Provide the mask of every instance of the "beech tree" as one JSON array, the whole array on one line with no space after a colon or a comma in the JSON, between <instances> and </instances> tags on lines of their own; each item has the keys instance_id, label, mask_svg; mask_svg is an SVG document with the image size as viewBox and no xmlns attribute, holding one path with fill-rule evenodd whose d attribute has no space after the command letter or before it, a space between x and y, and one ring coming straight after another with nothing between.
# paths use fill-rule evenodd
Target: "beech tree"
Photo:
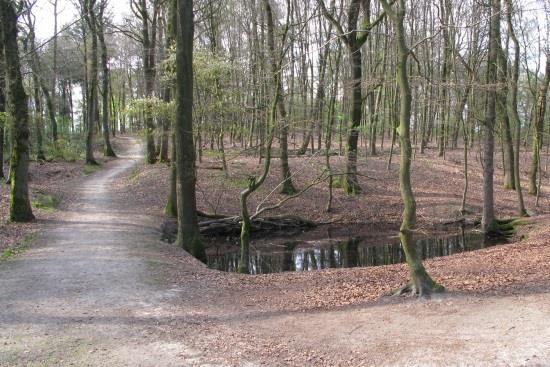
<instances>
[{"instance_id":1,"label":"beech tree","mask_svg":"<svg viewBox=\"0 0 550 367\"><path fill-rule=\"evenodd\" d=\"M487 60L486 83L487 87L485 119L483 127L483 193L483 202L482 225L483 231L488 234L496 231L496 219L494 209L494 133L496 117L497 89L497 83L498 79L497 72L498 55L500 47L500 30L501 8L501 0L491 0L489 29L488 52Z\"/></svg>"},{"instance_id":2,"label":"beech tree","mask_svg":"<svg viewBox=\"0 0 550 367\"><path fill-rule=\"evenodd\" d=\"M176 116L175 129L177 176L177 197L178 229L177 244L187 250L198 259L205 260L205 254L199 230L196 209L196 191L195 187L196 179L195 154L193 140L193 37L194 33L193 0L172 0L177 1L176 52Z\"/></svg>"},{"instance_id":3,"label":"beech tree","mask_svg":"<svg viewBox=\"0 0 550 367\"><path fill-rule=\"evenodd\" d=\"M111 117L110 112L110 91L109 78L108 55L105 39L106 17L105 13L108 2L107 0L100 0L99 5L99 10L97 20L97 27L98 39L101 50L102 85L102 126L104 141L104 155L108 157L117 157L111 145L110 138L110 126L109 121Z\"/></svg>"},{"instance_id":4,"label":"beech tree","mask_svg":"<svg viewBox=\"0 0 550 367\"><path fill-rule=\"evenodd\" d=\"M5 76L4 60L2 31L2 27L0 27L0 179L5 179L4 170L4 143L5 127L7 122L5 93Z\"/></svg>"},{"instance_id":5,"label":"beech tree","mask_svg":"<svg viewBox=\"0 0 550 367\"><path fill-rule=\"evenodd\" d=\"M17 15L13 1L0 0L0 43L3 50L5 67L7 110L11 124L12 144L10 167L10 177L11 181L10 192L10 205L9 220L16 222L26 222L34 219L29 197L28 180L29 158L30 153L29 144L30 135L27 96L23 84L17 39L18 32L17 25Z\"/></svg>"},{"instance_id":6,"label":"beech tree","mask_svg":"<svg viewBox=\"0 0 550 367\"><path fill-rule=\"evenodd\" d=\"M94 165L98 164L94 157L94 145L95 127L99 124L98 75L98 38L96 6L97 0L82 0L82 6L83 16L85 20L91 41L91 46L89 50L85 49L85 64L89 65L87 69L87 74L85 86L86 100L86 126L87 130L86 141L86 164Z\"/></svg>"},{"instance_id":7,"label":"beech tree","mask_svg":"<svg viewBox=\"0 0 550 367\"><path fill-rule=\"evenodd\" d=\"M159 12L162 2L159 0L131 0L130 3L133 14L141 21L141 34L139 38L142 48L142 57L144 78L145 90L145 96L149 98L153 97L155 92L156 66L157 36ZM147 154L146 159L148 163L152 164L156 162L157 158L155 142L154 138L155 126L153 119L148 113L145 117L145 123L147 147Z\"/></svg>"},{"instance_id":8,"label":"beech tree","mask_svg":"<svg viewBox=\"0 0 550 367\"><path fill-rule=\"evenodd\" d=\"M409 268L411 280L396 293L411 292L420 296L428 295L433 292L439 292L445 289L429 276L422 263L421 255L419 254L413 241L413 231L416 221L416 204L411 183L411 172L412 152L410 136L410 128L412 95L408 73L408 58L410 51L406 43L407 36L405 32L404 23L406 12L406 5L405 0L398 0L396 7L392 7L386 0L379 0L395 27L395 35L398 48L398 54L396 70L400 96L399 125L399 135L401 150L399 178L401 195L404 206L402 223L400 229L400 238Z\"/></svg>"}]
</instances>

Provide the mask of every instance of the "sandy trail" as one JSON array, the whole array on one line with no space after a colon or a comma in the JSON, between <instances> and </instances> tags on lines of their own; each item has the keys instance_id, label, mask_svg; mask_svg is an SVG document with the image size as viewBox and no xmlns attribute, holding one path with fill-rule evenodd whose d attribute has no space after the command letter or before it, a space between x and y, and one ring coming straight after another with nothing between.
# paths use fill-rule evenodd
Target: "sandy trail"
<instances>
[{"instance_id":1,"label":"sandy trail","mask_svg":"<svg viewBox=\"0 0 550 367\"><path fill-rule=\"evenodd\" d=\"M184 365L184 355L190 364L194 360L188 355L193 352L179 341L170 339L163 330L159 312L176 293L161 280L154 264L155 252L149 245L157 242L159 236L144 213L137 213L110 193L110 186L115 178L133 168L141 158L141 147L135 140L128 138L128 150L104 169L94 174L79 187L74 188L81 199L69 208L61 220L48 224L28 253L0 265L0 366L179 366Z\"/></svg>"},{"instance_id":2,"label":"sandy trail","mask_svg":"<svg viewBox=\"0 0 550 367\"><path fill-rule=\"evenodd\" d=\"M72 189L79 199L64 209L58 219L48 224L27 253L0 264L0 366L206 366L221 365L258 366L550 366L550 294L548 285L535 292L505 297L448 294L425 301L384 300L377 303L325 311L292 312L269 309L269 284L251 291L243 290L239 285L239 276L211 271L159 241L158 221L155 216L137 207L127 195L120 195L121 177L129 175L142 158L141 147L137 140L125 138L128 151ZM249 302L251 297L261 297L267 304ZM223 288L229 278L234 286Z\"/></svg>"}]
</instances>

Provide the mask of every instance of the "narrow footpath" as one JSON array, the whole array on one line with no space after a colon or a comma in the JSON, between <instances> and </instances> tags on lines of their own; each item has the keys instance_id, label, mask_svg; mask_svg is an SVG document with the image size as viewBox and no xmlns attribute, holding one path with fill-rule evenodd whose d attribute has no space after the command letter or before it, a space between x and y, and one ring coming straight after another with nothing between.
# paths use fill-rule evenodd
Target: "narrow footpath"
<instances>
[{"instance_id":1,"label":"narrow footpath","mask_svg":"<svg viewBox=\"0 0 550 367\"><path fill-rule=\"evenodd\" d=\"M79 200L63 215L63 219L49 224L36 240L30 251L0 265L0 366L177 366L192 365L195 361L193 354L180 340L173 340L164 330L161 311L177 293L163 282L162 275L152 263L156 257L154 244L158 243L159 235L146 214L133 211L130 203L124 202L111 192L110 187L115 179L135 167L142 158L141 147L136 141L128 137L129 149L105 167L87 178L80 187L74 187Z\"/></svg>"}]
</instances>

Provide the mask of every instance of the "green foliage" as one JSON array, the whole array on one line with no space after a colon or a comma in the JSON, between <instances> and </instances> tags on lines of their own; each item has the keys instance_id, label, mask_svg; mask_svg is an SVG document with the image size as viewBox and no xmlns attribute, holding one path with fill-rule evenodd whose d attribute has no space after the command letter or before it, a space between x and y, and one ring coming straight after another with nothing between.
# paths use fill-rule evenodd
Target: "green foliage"
<instances>
[{"instance_id":1,"label":"green foliage","mask_svg":"<svg viewBox=\"0 0 550 367\"><path fill-rule=\"evenodd\" d=\"M52 159L57 160L62 160L70 162L74 162L80 159L83 159L85 154L85 145L83 140L79 138L68 140L63 138L59 138L56 143L50 143L45 146L45 152L46 156Z\"/></svg>"},{"instance_id":2,"label":"green foliage","mask_svg":"<svg viewBox=\"0 0 550 367\"><path fill-rule=\"evenodd\" d=\"M233 87L235 75L240 75L244 74L237 64L220 55L213 55L210 51L202 50L196 50L194 54L193 64L194 76L195 105L194 110L197 114L203 116L208 115L208 117L227 115L232 112L238 112L240 107L230 102L230 97L232 101L238 100L237 95L241 95L242 91ZM170 48L168 57L163 64L164 73L163 80L166 86L174 87L176 79L176 67L175 48Z\"/></svg>"},{"instance_id":3,"label":"green foliage","mask_svg":"<svg viewBox=\"0 0 550 367\"><path fill-rule=\"evenodd\" d=\"M345 176L343 175L335 175L334 177L333 175L332 187L334 188L338 188L343 189L345 186Z\"/></svg>"},{"instance_id":4,"label":"green foliage","mask_svg":"<svg viewBox=\"0 0 550 367\"><path fill-rule=\"evenodd\" d=\"M147 118L152 118L158 120L162 120L167 119L171 121L175 121L175 102L168 103L155 97L150 98L145 98L132 100L126 107L123 113L125 116L130 117L142 122ZM143 136L146 136L145 132Z\"/></svg>"},{"instance_id":5,"label":"green foliage","mask_svg":"<svg viewBox=\"0 0 550 367\"><path fill-rule=\"evenodd\" d=\"M173 102L167 103L155 97L147 98L135 99L130 102L124 111L126 115L139 118L141 117L164 118L174 119L175 115L175 105Z\"/></svg>"}]
</instances>

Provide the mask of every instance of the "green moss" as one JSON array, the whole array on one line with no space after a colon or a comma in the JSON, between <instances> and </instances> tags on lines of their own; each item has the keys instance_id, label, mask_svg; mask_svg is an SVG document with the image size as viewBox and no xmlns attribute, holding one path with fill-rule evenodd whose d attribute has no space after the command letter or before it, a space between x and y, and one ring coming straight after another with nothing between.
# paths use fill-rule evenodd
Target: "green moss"
<instances>
[{"instance_id":1,"label":"green moss","mask_svg":"<svg viewBox=\"0 0 550 367\"><path fill-rule=\"evenodd\" d=\"M30 235L25 236L21 243L13 247L5 249L0 255L0 261L6 261L16 256L24 253L30 249L30 244L34 241L35 235L32 234Z\"/></svg>"},{"instance_id":2,"label":"green moss","mask_svg":"<svg viewBox=\"0 0 550 367\"><path fill-rule=\"evenodd\" d=\"M497 219L497 226L498 230L503 236L508 237L512 237L516 235L519 226L526 225L532 222L529 218L521 217L512 217L514 218Z\"/></svg>"},{"instance_id":3,"label":"green moss","mask_svg":"<svg viewBox=\"0 0 550 367\"><path fill-rule=\"evenodd\" d=\"M524 217L520 217L522 218L515 218L512 222L511 220L511 224L517 227L518 226L520 226L527 225L532 223L532 221L530 218Z\"/></svg>"},{"instance_id":4,"label":"green moss","mask_svg":"<svg viewBox=\"0 0 550 367\"><path fill-rule=\"evenodd\" d=\"M43 209L49 211L55 211L59 204L60 200L54 196L42 193L38 193L32 203L35 208Z\"/></svg>"},{"instance_id":5,"label":"green moss","mask_svg":"<svg viewBox=\"0 0 550 367\"><path fill-rule=\"evenodd\" d=\"M248 187L248 181L247 177L225 177L223 174L217 177L220 186L225 187L237 189L244 189Z\"/></svg>"},{"instance_id":6,"label":"green moss","mask_svg":"<svg viewBox=\"0 0 550 367\"><path fill-rule=\"evenodd\" d=\"M0 256L0 260L3 261L8 259L14 256L15 254L15 250L11 248L7 248L9 249L4 250Z\"/></svg>"},{"instance_id":7,"label":"green moss","mask_svg":"<svg viewBox=\"0 0 550 367\"><path fill-rule=\"evenodd\" d=\"M218 150L204 149L202 151L202 156L206 158L220 158L221 154Z\"/></svg>"},{"instance_id":8,"label":"green moss","mask_svg":"<svg viewBox=\"0 0 550 367\"><path fill-rule=\"evenodd\" d=\"M137 168L135 168L130 176L130 178L129 179L134 182L138 181L139 177L141 173L141 171L139 167Z\"/></svg>"},{"instance_id":9,"label":"green moss","mask_svg":"<svg viewBox=\"0 0 550 367\"><path fill-rule=\"evenodd\" d=\"M343 189L345 185L345 176L341 175L337 175L333 177L332 186L334 188L336 188Z\"/></svg>"},{"instance_id":10,"label":"green moss","mask_svg":"<svg viewBox=\"0 0 550 367\"><path fill-rule=\"evenodd\" d=\"M100 170L101 169L101 165L97 165L87 164L82 167L82 171L84 175L89 175Z\"/></svg>"}]
</instances>

